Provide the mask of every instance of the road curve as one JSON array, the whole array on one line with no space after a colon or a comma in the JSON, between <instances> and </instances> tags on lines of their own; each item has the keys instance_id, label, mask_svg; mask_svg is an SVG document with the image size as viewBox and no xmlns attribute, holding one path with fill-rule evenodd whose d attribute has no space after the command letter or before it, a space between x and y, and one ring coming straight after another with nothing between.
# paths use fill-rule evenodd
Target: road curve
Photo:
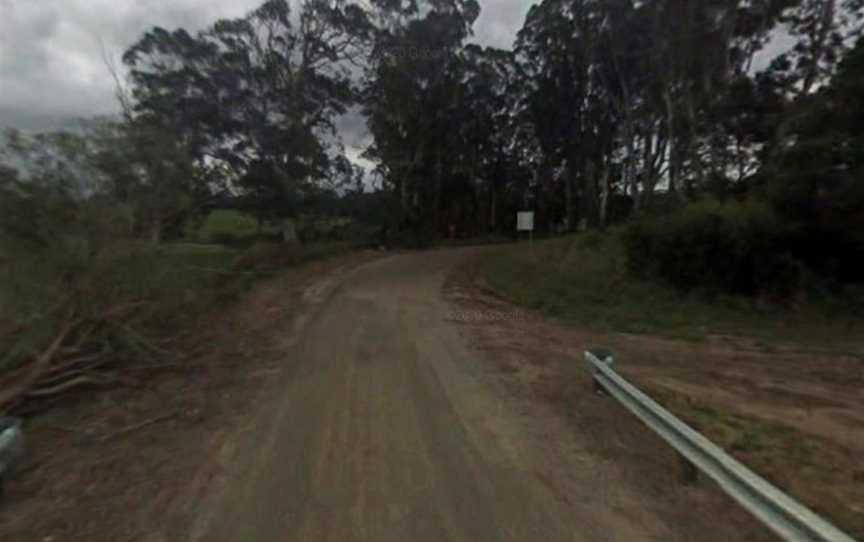
<instances>
[{"instance_id":1,"label":"road curve","mask_svg":"<svg viewBox=\"0 0 864 542\"><path fill-rule=\"evenodd\" d=\"M245 464L233 471L224 492L200 526L194 539L219 542L350 541L534 541L634 539L614 533L600 533L570 513L532 473L538 469L519 441L519 427L509 425L506 401L475 375L472 351L447 317L449 309L440 293L446 272L472 254L475 249L403 254L364 265L345 276L305 326L287 361L277 400L257 425L246 433L237 456Z\"/></svg>"}]
</instances>

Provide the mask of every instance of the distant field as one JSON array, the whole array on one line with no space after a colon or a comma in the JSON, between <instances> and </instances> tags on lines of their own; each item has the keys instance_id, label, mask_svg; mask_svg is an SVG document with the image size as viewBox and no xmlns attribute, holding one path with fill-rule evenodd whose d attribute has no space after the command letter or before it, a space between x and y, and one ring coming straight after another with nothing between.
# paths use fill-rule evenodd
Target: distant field
<instances>
[{"instance_id":1,"label":"distant field","mask_svg":"<svg viewBox=\"0 0 864 542\"><path fill-rule=\"evenodd\" d=\"M859 340L864 330L864 319L851 298L811 295L788 306L773 305L760 300L728 296L709 298L699 293L684 295L663 284L635 280L627 274L625 256L615 233L607 234L585 234L531 244L526 242L496 249L479 261L480 273L490 288L517 304L540 311L563 322L587 326L602 331L660 335L696 340L715 335L732 335L753 338L769 351L773 344L790 342L802 346L864 355L864 344Z\"/></svg>"}]
</instances>

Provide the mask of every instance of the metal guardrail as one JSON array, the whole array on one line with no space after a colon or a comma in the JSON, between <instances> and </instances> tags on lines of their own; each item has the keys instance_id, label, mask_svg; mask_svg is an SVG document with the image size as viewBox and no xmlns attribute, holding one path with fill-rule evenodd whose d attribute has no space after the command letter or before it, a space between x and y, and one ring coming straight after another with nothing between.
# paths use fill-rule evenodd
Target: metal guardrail
<instances>
[{"instance_id":1,"label":"metal guardrail","mask_svg":"<svg viewBox=\"0 0 864 542\"><path fill-rule=\"evenodd\" d=\"M13 468L21 459L24 454L24 442L20 419L9 417L0 417L0 497L3 493L3 485L4 479Z\"/></svg>"},{"instance_id":2,"label":"metal guardrail","mask_svg":"<svg viewBox=\"0 0 864 542\"><path fill-rule=\"evenodd\" d=\"M809 509L795 500L730 456L702 435L677 418L615 372L613 368L614 359L611 353L603 351L585 352L585 358L597 388L602 388L640 419L669 444L688 462L712 479L730 496L783 539L787 541L851 542L855 540Z\"/></svg>"}]
</instances>

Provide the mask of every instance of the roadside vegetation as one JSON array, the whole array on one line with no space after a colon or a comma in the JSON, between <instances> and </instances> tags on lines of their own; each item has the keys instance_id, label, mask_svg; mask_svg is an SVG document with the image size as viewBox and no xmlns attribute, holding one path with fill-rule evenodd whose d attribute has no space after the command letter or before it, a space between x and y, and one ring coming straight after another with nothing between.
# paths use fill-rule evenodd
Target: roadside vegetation
<instances>
[{"instance_id":1,"label":"roadside vegetation","mask_svg":"<svg viewBox=\"0 0 864 542\"><path fill-rule=\"evenodd\" d=\"M726 335L755 340L766 352L782 344L791 344L799 347L864 354L864 345L860 340L864 325L861 290L856 287L837 287L833 290L813 276L814 284L796 292L794 299L752 296L712 290L705 286L683 291L654 276L647 276L643 269L632 269L625 246L626 230L620 229L603 234L590 233L499 248L482 258L478 265L487 286L515 303L541 312L563 322L611 332L661 335L698 341L710 336Z\"/></svg>"},{"instance_id":2,"label":"roadside vegetation","mask_svg":"<svg viewBox=\"0 0 864 542\"><path fill-rule=\"evenodd\" d=\"M714 262L725 267L722 276L703 268L688 288L678 288L656 267L633 266L629 251L641 254L644 245L628 246L629 241L655 227L665 230L658 242L673 240L676 254L710 245L685 246L666 229L677 220L666 215L662 224L652 223L620 227L604 233L591 233L491 249L475 261L475 283L504 302L532 309L552 320L550 324L526 326L524 332L517 321L507 333L516 349L535 340L539 351L518 355L515 364L534 363L548 371L564 347L574 352L557 373L531 384L532 390L553 382L570 382L580 349L603 346L614 350L619 371L660 403L739 460L855 537L864 534L862 473L859 467L862 441L855 438L860 426L860 388L864 374L864 319L861 288L829 280L798 263L795 268L804 274L789 295L789 275L775 274L758 293L749 294L731 289L732 261ZM560 398L563 412L570 415L588 389L571 389ZM665 262L683 275L712 258ZM681 219L692 225L694 215L716 208L716 203L703 203L684 212ZM530 335L548 332L546 342ZM504 347L501 356L513 355Z\"/></svg>"},{"instance_id":3,"label":"roadside vegetation","mask_svg":"<svg viewBox=\"0 0 864 542\"><path fill-rule=\"evenodd\" d=\"M321 218L318 222L346 225L338 234L316 235L317 222L302 229L311 242L284 242L281 229L243 210L203 207L194 192L195 167L184 154L160 147L154 156L152 147L141 145L139 127L97 123L78 132L32 137L17 133L7 134L6 156L28 165L22 169L0 167L0 413L22 413L40 409L67 395L124 386L131 367L137 371L184 360L183 335L195 326L201 317L243 293L255 281L304 262L346 252L367 242L351 233L352 219Z\"/></svg>"},{"instance_id":4,"label":"roadside vegetation","mask_svg":"<svg viewBox=\"0 0 864 542\"><path fill-rule=\"evenodd\" d=\"M346 242L326 242L304 245L287 245L279 242L249 240L246 247L177 241L157 245L131 240L113 243L92 254L71 239L71 246L43 245L0 237L0 353L0 411L24 412L40 408L72 392L123 386L126 372L182 361L185 356L182 340L201 318L235 300L257 281L303 263L345 253L357 245Z\"/></svg>"},{"instance_id":5,"label":"roadside vegetation","mask_svg":"<svg viewBox=\"0 0 864 542\"><path fill-rule=\"evenodd\" d=\"M663 334L694 338L716 335L737 335L771 341L792 342L860 354L864 296L861 280L864 262L864 237L860 228L864 198L862 190L861 117L864 111L864 40L842 60L833 79L816 93L788 105L788 118L776 127L792 139L764 155L761 168L744 184L692 186L686 195L668 192L629 219L606 230L499 251L483 263L488 284L515 301L563 319L613 331Z\"/></svg>"}]
</instances>

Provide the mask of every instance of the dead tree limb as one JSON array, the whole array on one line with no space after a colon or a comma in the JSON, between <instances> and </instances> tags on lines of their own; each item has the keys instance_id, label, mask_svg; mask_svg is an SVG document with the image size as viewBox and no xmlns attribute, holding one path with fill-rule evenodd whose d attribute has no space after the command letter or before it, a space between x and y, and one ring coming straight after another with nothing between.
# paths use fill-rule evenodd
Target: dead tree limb
<instances>
[{"instance_id":1,"label":"dead tree limb","mask_svg":"<svg viewBox=\"0 0 864 542\"><path fill-rule=\"evenodd\" d=\"M127 427L107 435L103 436L100 440L104 442L113 438L126 435L139 430L174 417L177 415L177 412L172 412L168 414L161 415Z\"/></svg>"},{"instance_id":2,"label":"dead tree limb","mask_svg":"<svg viewBox=\"0 0 864 542\"><path fill-rule=\"evenodd\" d=\"M0 412L6 412L28 393L48 369L56 353L75 325L74 317L74 311L70 310L60 327L59 331L46 350L36 358L26 375L19 382L14 382L10 388L0 391Z\"/></svg>"}]
</instances>

